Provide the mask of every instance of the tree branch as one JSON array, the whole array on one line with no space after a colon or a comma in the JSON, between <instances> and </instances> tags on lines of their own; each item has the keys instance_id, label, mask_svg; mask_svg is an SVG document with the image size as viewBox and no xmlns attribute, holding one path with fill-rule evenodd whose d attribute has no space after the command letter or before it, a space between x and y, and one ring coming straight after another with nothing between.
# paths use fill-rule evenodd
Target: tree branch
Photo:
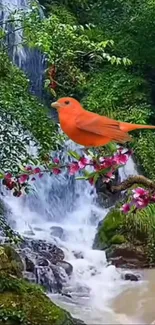
<instances>
[{"instance_id":1,"label":"tree branch","mask_svg":"<svg viewBox=\"0 0 155 325\"><path fill-rule=\"evenodd\" d=\"M112 193L114 193L126 190L130 188L135 184L140 185L142 185L152 190L152 189L155 190L155 182L153 181L152 181L144 176L140 175L136 176L132 176L128 178L129 179L123 181L123 182L118 185L112 186L108 188ZM108 185L110 185L109 183Z\"/></svg>"}]
</instances>

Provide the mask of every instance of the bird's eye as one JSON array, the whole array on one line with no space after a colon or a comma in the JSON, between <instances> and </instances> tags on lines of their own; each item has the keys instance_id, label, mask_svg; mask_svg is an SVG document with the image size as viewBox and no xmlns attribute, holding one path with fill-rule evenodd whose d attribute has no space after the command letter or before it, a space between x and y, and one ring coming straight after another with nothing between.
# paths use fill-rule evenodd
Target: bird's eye
<instances>
[{"instance_id":1,"label":"bird's eye","mask_svg":"<svg viewBox=\"0 0 155 325\"><path fill-rule=\"evenodd\" d=\"M65 104L68 105L69 103L69 101L65 101Z\"/></svg>"}]
</instances>

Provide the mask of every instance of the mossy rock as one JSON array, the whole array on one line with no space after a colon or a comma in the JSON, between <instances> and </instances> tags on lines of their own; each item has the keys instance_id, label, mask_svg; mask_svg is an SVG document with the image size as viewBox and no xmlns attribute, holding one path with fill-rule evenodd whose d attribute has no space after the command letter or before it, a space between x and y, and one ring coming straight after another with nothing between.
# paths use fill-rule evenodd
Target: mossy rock
<instances>
[{"instance_id":1,"label":"mossy rock","mask_svg":"<svg viewBox=\"0 0 155 325\"><path fill-rule=\"evenodd\" d=\"M115 245L119 244L123 244L123 243L127 242L127 240L124 235L118 234L117 234L113 236L110 241L110 244L115 244Z\"/></svg>"},{"instance_id":2,"label":"mossy rock","mask_svg":"<svg viewBox=\"0 0 155 325\"><path fill-rule=\"evenodd\" d=\"M75 319L70 316L70 314L57 306L50 300L38 286L29 283L24 280L20 279L16 279L5 275L7 274L0 274L0 282L1 286L0 301L1 308L0 309L0 324L13 325L17 325L19 324L26 325L75 325L84 323Z\"/></svg>"},{"instance_id":3,"label":"mossy rock","mask_svg":"<svg viewBox=\"0 0 155 325\"><path fill-rule=\"evenodd\" d=\"M123 265L123 267L130 265L130 267L155 267L155 205L149 205L149 206L134 213L131 212L126 215L122 213L118 207L110 210L109 212L101 224L96 235L94 243L93 248L102 249L106 249L106 256L108 261L110 261L117 266Z\"/></svg>"},{"instance_id":4,"label":"mossy rock","mask_svg":"<svg viewBox=\"0 0 155 325\"><path fill-rule=\"evenodd\" d=\"M22 273L24 269L24 266L22 261L19 255L15 250L14 248L8 245L3 245L1 246L0 247L0 273L3 272L4 272L7 274L11 274L15 276L22 277Z\"/></svg>"},{"instance_id":5,"label":"mossy rock","mask_svg":"<svg viewBox=\"0 0 155 325\"><path fill-rule=\"evenodd\" d=\"M124 237L124 241L123 242L127 241L126 240L124 236L122 237L120 237L120 231L124 216L119 209L115 209L115 207L113 210L112 208L103 221L96 235L94 243L93 248L98 249L105 249L111 245L111 240L119 240L120 240L122 244L122 241ZM117 239L116 238L117 235Z\"/></svg>"},{"instance_id":6,"label":"mossy rock","mask_svg":"<svg viewBox=\"0 0 155 325\"><path fill-rule=\"evenodd\" d=\"M149 268L149 264L147 256L147 252L145 248L145 246L141 245L136 246L131 243L126 242L128 243L117 244L111 245L106 251L106 256L107 260L117 267L133 269Z\"/></svg>"}]
</instances>

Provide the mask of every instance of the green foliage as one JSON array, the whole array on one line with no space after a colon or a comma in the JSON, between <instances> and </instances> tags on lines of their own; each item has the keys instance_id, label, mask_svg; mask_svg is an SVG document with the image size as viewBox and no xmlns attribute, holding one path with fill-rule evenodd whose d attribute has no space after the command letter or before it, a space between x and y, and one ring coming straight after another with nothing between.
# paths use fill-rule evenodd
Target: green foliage
<instances>
[{"instance_id":1,"label":"green foliage","mask_svg":"<svg viewBox=\"0 0 155 325\"><path fill-rule=\"evenodd\" d=\"M78 325L78 321L74 320L69 314L69 313L58 307L52 302L51 302L49 298L45 296L43 292L38 286L30 284L23 280L18 279L14 277L9 276L4 273L0 273L0 288L3 288L3 292L0 293L0 306L1 304L0 313L0 321L5 322L6 325L15 325L19 324L26 325L64 325L62 324L71 325Z\"/></svg>"},{"instance_id":2,"label":"green foliage","mask_svg":"<svg viewBox=\"0 0 155 325\"><path fill-rule=\"evenodd\" d=\"M150 89L148 83L142 77L137 74L133 75L129 70L106 67L104 73L100 72L92 75L84 90L86 94L82 101L84 107L92 111L120 120L131 123L145 124L149 124L152 119L154 120L155 114L150 103ZM153 153L155 150L155 141L153 141L155 136L154 131L134 131L132 134L134 138L132 145L135 152L136 159L140 166L142 166L145 174L151 178L155 178L155 162Z\"/></svg>"},{"instance_id":3,"label":"green foliage","mask_svg":"<svg viewBox=\"0 0 155 325\"><path fill-rule=\"evenodd\" d=\"M104 69L104 73L100 72L92 75L85 89L86 94L82 101L84 106L91 111L95 111L100 114L104 114L115 118L122 119L128 122L145 123L152 114L151 107L148 103L149 92L149 88L147 82L143 78L138 75L134 75L130 72L124 69L119 68L107 67Z\"/></svg>"},{"instance_id":4,"label":"green foliage","mask_svg":"<svg viewBox=\"0 0 155 325\"><path fill-rule=\"evenodd\" d=\"M139 166L143 171L149 178L154 180L155 178L155 158L154 154L155 150L155 133L148 130L149 131L144 131L139 133L138 137L136 139L135 143L133 144L133 148L136 154L136 161Z\"/></svg>"},{"instance_id":5,"label":"green foliage","mask_svg":"<svg viewBox=\"0 0 155 325\"><path fill-rule=\"evenodd\" d=\"M143 245L146 250L148 260L150 264L154 262L153 258L155 257L155 205L150 205L143 209L135 211L137 213L130 212L126 215L122 214L122 212L117 208L112 209L107 215L100 226L95 240L96 248L98 247L104 249L111 246L113 244L117 245L123 243L128 242L136 246Z\"/></svg>"},{"instance_id":6,"label":"green foliage","mask_svg":"<svg viewBox=\"0 0 155 325\"><path fill-rule=\"evenodd\" d=\"M7 209L2 200L0 200L0 228L3 234L8 241L8 242L16 244L18 244L22 239L19 234L14 231L10 226L8 223L7 219L7 215L8 213Z\"/></svg>"},{"instance_id":7,"label":"green foliage","mask_svg":"<svg viewBox=\"0 0 155 325\"><path fill-rule=\"evenodd\" d=\"M98 67L108 61L112 64L120 65L118 64L130 65L131 61L127 58L122 56L118 57L111 53L112 51L113 43L112 39L106 40L103 37L99 40L92 39L87 32L95 27L89 24L78 24L68 9L60 5L53 4L51 8L51 13L46 19L41 19L37 5L33 4L32 8L27 15L22 15L20 16L23 21L25 43L32 47L38 48L40 50L46 55L49 65L55 65L57 70L56 75L54 79L59 87L58 92L59 95L70 93L79 86L83 87L86 83L86 77L88 72L96 67ZM81 70L81 60L83 63L83 67ZM63 18L67 16L67 20Z\"/></svg>"},{"instance_id":8,"label":"green foliage","mask_svg":"<svg viewBox=\"0 0 155 325\"><path fill-rule=\"evenodd\" d=\"M28 152L28 147L33 140L34 145L38 144L39 151L48 152L56 147L56 127L52 121L48 117L48 110L33 96L28 93L29 82L28 81L22 72L10 62L7 56L4 52L1 52L0 61L0 111L1 125L0 123L1 137L0 168L4 170L9 170L15 168L19 162L30 158Z\"/></svg>"}]
</instances>

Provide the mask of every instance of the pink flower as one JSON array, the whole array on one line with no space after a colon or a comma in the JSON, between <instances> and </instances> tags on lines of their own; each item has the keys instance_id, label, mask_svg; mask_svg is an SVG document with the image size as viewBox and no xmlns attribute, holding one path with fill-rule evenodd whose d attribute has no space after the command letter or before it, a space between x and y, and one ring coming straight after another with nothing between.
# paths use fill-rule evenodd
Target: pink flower
<instances>
[{"instance_id":1,"label":"pink flower","mask_svg":"<svg viewBox=\"0 0 155 325\"><path fill-rule=\"evenodd\" d=\"M5 176L5 179L11 179L12 178L12 174L11 173L7 173Z\"/></svg>"},{"instance_id":2,"label":"pink flower","mask_svg":"<svg viewBox=\"0 0 155 325\"><path fill-rule=\"evenodd\" d=\"M20 176L19 181L21 184L26 182L28 180L29 176L26 174L24 174Z\"/></svg>"},{"instance_id":3,"label":"pink flower","mask_svg":"<svg viewBox=\"0 0 155 325\"><path fill-rule=\"evenodd\" d=\"M57 175L61 173L61 170L57 168L53 168L53 170L52 168L53 174Z\"/></svg>"},{"instance_id":4,"label":"pink flower","mask_svg":"<svg viewBox=\"0 0 155 325\"><path fill-rule=\"evenodd\" d=\"M59 158L54 158L53 161L55 164L59 164L60 162Z\"/></svg>"},{"instance_id":5,"label":"pink flower","mask_svg":"<svg viewBox=\"0 0 155 325\"><path fill-rule=\"evenodd\" d=\"M129 156L130 155L126 154L118 153L120 154L116 154L113 159L114 159L114 160L118 165L122 165L126 164L129 158Z\"/></svg>"},{"instance_id":6,"label":"pink flower","mask_svg":"<svg viewBox=\"0 0 155 325\"><path fill-rule=\"evenodd\" d=\"M105 169L113 166L116 164L115 159L114 161L113 157L105 157L103 164Z\"/></svg>"},{"instance_id":7,"label":"pink flower","mask_svg":"<svg viewBox=\"0 0 155 325\"><path fill-rule=\"evenodd\" d=\"M31 166L27 166L26 168L25 166L25 170L30 171L32 171L32 167Z\"/></svg>"},{"instance_id":8,"label":"pink flower","mask_svg":"<svg viewBox=\"0 0 155 325\"><path fill-rule=\"evenodd\" d=\"M41 171L42 170L38 167L36 167L33 172L34 172L34 174L40 173Z\"/></svg>"},{"instance_id":9,"label":"pink flower","mask_svg":"<svg viewBox=\"0 0 155 325\"><path fill-rule=\"evenodd\" d=\"M95 170L100 170L109 168L115 165L116 163L112 157L107 157L99 159L99 163L95 161L94 160L93 164Z\"/></svg>"},{"instance_id":10,"label":"pink flower","mask_svg":"<svg viewBox=\"0 0 155 325\"><path fill-rule=\"evenodd\" d=\"M106 175L106 179L105 182L107 183L111 180L109 179L114 179L115 178L115 174L114 176L113 171L109 171Z\"/></svg>"},{"instance_id":11,"label":"pink flower","mask_svg":"<svg viewBox=\"0 0 155 325\"><path fill-rule=\"evenodd\" d=\"M121 210L123 213L127 214L130 210L130 204L126 203L121 207L120 211Z\"/></svg>"},{"instance_id":12,"label":"pink flower","mask_svg":"<svg viewBox=\"0 0 155 325\"><path fill-rule=\"evenodd\" d=\"M135 204L137 208L137 209L141 209L147 207L150 202L149 198L137 198L139 199L135 200Z\"/></svg>"},{"instance_id":13,"label":"pink flower","mask_svg":"<svg viewBox=\"0 0 155 325\"><path fill-rule=\"evenodd\" d=\"M75 173L79 171L79 166L77 162L74 162L70 164L69 169L69 173L70 175L74 175Z\"/></svg>"},{"instance_id":14,"label":"pink flower","mask_svg":"<svg viewBox=\"0 0 155 325\"><path fill-rule=\"evenodd\" d=\"M94 183L94 178L90 178L89 181L89 182L93 187Z\"/></svg>"},{"instance_id":15,"label":"pink flower","mask_svg":"<svg viewBox=\"0 0 155 325\"><path fill-rule=\"evenodd\" d=\"M78 160L78 165L80 169L81 169L85 168L89 163L90 165L90 160L84 157L81 157L79 161Z\"/></svg>"},{"instance_id":16,"label":"pink flower","mask_svg":"<svg viewBox=\"0 0 155 325\"><path fill-rule=\"evenodd\" d=\"M149 195L149 192L143 188L139 188L141 187L134 189L132 191L134 200L135 199L142 197L145 197Z\"/></svg>"}]
</instances>

